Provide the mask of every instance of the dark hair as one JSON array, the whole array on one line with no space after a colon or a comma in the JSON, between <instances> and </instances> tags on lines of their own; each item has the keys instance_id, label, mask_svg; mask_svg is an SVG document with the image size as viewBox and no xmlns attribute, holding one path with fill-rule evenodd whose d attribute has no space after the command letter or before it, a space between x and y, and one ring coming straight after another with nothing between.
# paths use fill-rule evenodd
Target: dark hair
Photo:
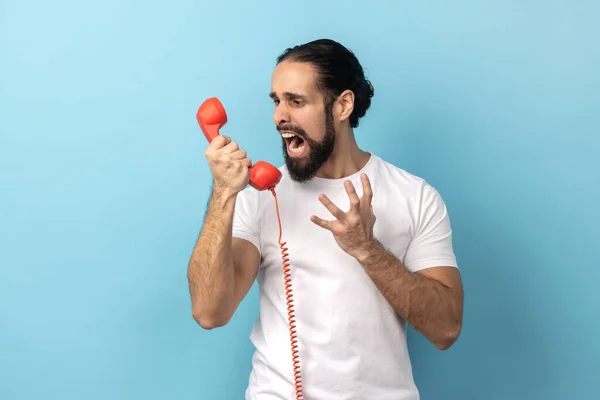
<instances>
[{"instance_id":1,"label":"dark hair","mask_svg":"<svg viewBox=\"0 0 600 400\"><path fill-rule=\"evenodd\" d=\"M373 86L365 77L363 69L354 53L339 43L328 39L321 39L286 49L277 59L277 65L285 60L310 63L315 67L318 73L317 88L325 93L326 105L330 106L334 99L345 90L351 90L355 95L354 108L349 120L350 124L354 129L358 126L360 118L364 116L371 103L374 92Z\"/></svg>"}]
</instances>

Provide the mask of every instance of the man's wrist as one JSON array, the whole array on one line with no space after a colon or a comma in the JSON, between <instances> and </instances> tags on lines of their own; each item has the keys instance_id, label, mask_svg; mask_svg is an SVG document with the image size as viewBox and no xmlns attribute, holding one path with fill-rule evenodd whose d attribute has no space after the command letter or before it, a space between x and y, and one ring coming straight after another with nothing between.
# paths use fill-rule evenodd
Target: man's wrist
<instances>
[{"instance_id":1,"label":"man's wrist","mask_svg":"<svg viewBox=\"0 0 600 400\"><path fill-rule=\"evenodd\" d=\"M210 208L214 210L219 210L220 213L224 212L226 213L234 209L238 193L226 188L219 188L215 186L213 189L211 198L210 203Z\"/></svg>"},{"instance_id":2,"label":"man's wrist","mask_svg":"<svg viewBox=\"0 0 600 400\"><path fill-rule=\"evenodd\" d=\"M224 186L216 185L216 183L213 187L213 197L220 201L218 202L226 203L236 198L239 192L239 191L234 190Z\"/></svg>"},{"instance_id":3,"label":"man's wrist","mask_svg":"<svg viewBox=\"0 0 600 400\"><path fill-rule=\"evenodd\" d=\"M352 254L355 259L362 265L367 264L375 259L384 252L386 251L383 245L376 239L373 239L367 242L359 248Z\"/></svg>"}]
</instances>

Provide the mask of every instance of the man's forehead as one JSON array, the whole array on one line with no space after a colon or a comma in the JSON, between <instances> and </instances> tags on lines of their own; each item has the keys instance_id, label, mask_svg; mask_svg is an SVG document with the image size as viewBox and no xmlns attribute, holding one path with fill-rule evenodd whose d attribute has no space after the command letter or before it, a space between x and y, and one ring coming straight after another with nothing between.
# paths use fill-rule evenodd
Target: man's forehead
<instances>
[{"instance_id":1,"label":"man's forehead","mask_svg":"<svg viewBox=\"0 0 600 400\"><path fill-rule=\"evenodd\" d=\"M297 62L281 62L275 69L272 74L271 91L271 95L281 96L291 94L308 96L313 94L316 90L315 81L316 73L310 64Z\"/></svg>"}]
</instances>

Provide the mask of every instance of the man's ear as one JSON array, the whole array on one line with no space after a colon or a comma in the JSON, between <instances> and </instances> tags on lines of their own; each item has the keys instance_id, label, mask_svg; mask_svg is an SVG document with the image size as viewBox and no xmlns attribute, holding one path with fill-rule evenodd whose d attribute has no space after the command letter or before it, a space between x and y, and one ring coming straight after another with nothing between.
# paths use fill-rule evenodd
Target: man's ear
<instances>
[{"instance_id":1,"label":"man's ear","mask_svg":"<svg viewBox=\"0 0 600 400\"><path fill-rule=\"evenodd\" d=\"M340 121L344 121L350 118L353 111L354 103L354 98L355 100L354 93L350 90L346 90L340 94L337 99L335 103L335 113L337 117Z\"/></svg>"}]
</instances>

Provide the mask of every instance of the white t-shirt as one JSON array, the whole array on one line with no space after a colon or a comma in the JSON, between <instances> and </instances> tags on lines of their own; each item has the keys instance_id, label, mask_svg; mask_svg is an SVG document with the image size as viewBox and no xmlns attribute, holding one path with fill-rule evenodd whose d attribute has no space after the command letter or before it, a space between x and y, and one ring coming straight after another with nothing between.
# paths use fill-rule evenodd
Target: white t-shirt
<instances>
[{"instance_id":1,"label":"white t-shirt","mask_svg":"<svg viewBox=\"0 0 600 400\"><path fill-rule=\"evenodd\" d=\"M418 400L419 393L414 383L406 339L406 323L392 308L359 263L338 246L331 232L313 223L309 216L316 215L327 220L335 219L317 198L323 192L344 212L349 209L349 200L343 185L345 179L351 180L359 196L363 195L360 173L367 173L373 192L372 204L376 218L373 235L411 271L437 266L457 266L452 244L451 228L445 205L438 192L423 180L371 154L369 161L361 171L342 179L314 178L310 181L300 184L291 180L284 165L280 169L284 175L276 189L283 233L282 240L287 243L290 264L300 365L304 398L323 400L359 399L398 400ZM270 191L257 191L249 186L237 196L232 236L246 239L254 244L262 255L258 278L260 298L260 313L252 330L250 339L256 349L252 361L252 369L246 394L246 400L295 400L294 375L281 250L278 243L279 231L274 198Z\"/></svg>"}]
</instances>

